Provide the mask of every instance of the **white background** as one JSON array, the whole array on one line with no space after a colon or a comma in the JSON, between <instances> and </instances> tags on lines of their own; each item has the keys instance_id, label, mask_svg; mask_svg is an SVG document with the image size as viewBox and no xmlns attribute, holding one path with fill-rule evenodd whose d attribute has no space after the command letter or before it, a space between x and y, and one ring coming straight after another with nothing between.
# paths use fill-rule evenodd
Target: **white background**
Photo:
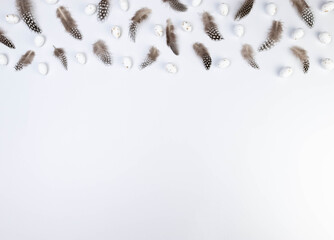
<instances>
[{"instance_id":1,"label":"white background","mask_svg":"<svg viewBox=\"0 0 334 240\"><path fill-rule=\"evenodd\" d=\"M277 1L278 13L274 18L264 13L265 0L258 0L249 16L240 21L246 28L246 35L239 39L233 35L233 16L241 1L226 0L232 10L226 18L218 14L219 0L205 0L199 8L190 7L187 13L175 13L158 0L132 1L129 12L122 12L115 0L108 22L98 23L95 16L85 16L84 5L95 1L85 0L60 1L73 13L85 38L80 42L66 33L55 15L57 5L49 5L41 0L34 0L36 17L47 39L46 45L39 49L34 46L34 35L22 22L13 26L5 22L5 14L16 13L13 0L0 0L0 25L17 46L15 51L0 45L0 51L10 58L9 66L0 66L0 240L73 240L108 239L127 240L168 239L211 240L261 240L334 239L334 176L334 74L320 67L320 59L326 57L334 58L333 43L325 46L316 39L319 32L328 31L334 34L334 13L323 14L319 10L323 1L308 0L316 15L316 26L310 30L298 17L288 1ZM255 55L262 70L253 70L241 59L240 50L242 43L251 43L256 49L264 39L273 19L283 20L285 28L283 40L272 50ZM153 32L154 24L164 24L169 16L178 27L177 32L180 44L180 56L174 56L165 43L165 38L157 38ZM153 10L152 17L139 29L137 43L131 43L127 35L129 20L138 8L149 6ZM199 15L205 9L214 15L226 40L214 43L204 34ZM92 43L104 38L114 56L114 64L109 68L100 63L92 53ZM210 71L206 71L192 49L192 44L198 40L208 47L215 64ZM294 43L308 50L311 61L310 73L303 75L300 63L288 50ZM142 71L137 68L152 44L161 49L161 56L156 64ZM30 49L36 50L36 57L32 65L20 72L15 72L13 67L23 53ZM69 72L65 71L52 53L52 45L65 48L69 58ZM300 26L306 30L306 37L296 42L290 38L291 30ZM284 66L293 66L294 75L287 79L278 78L278 70ZM122 56L133 56L135 66L129 72L122 67ZM38 62L47 62L51 70L46 78L37 72ZM174 62L180 68L177 75L169 75L164 68L166 62ZM233 64L225 71L216 67L218 59L228 57ZM109 32L114 25L121 25L124 35L117 41ZM74 55L78 51L87 53L88 61L84 66L77 64ZM194 24L193 33L186 33L179 27L184 19ZM182 0L190 6L190 0Z\"/></svg>"}]
</instances>

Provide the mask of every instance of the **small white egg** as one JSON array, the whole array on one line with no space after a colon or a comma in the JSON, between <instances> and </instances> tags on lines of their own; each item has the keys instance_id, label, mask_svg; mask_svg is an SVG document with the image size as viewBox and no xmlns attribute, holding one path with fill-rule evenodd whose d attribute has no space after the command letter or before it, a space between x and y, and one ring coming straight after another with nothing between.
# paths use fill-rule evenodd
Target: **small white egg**
<instances>
[{"instance_id":1,"label":"small white egg","mask_svg":"<svg viewBox=\"0 0 334 240\"><path fill-rule=\"evenodd\" d=\"M305 33L303 29L302 28L299 28L295 29L292 33L292 37L294 40L298 40L304 37Z\"/></svg>"},{"instance_id":2,"label":"small white egg","mask_svg":"<svg viewBox=\"0 0 334 240\"><path fill-rule=\"evenodd\" d=\"M85 11L86 15L93 15L97 10L97 6L94 4L89 4L85 7Z\"/></svg>"},{"instance_id":3,"label":"small white egg","mask_svg":"<svg viewBox=\"0 0 334 240\"><path fill-rule=\"evenodd\" d=\"M325 12L329 12L334 10L334 3L333 1L329 1L329 2L323 4L321 8L322 11Z\"/></svg>"},{"instance_id":4,"label":"small white egg","mask_svg":"<svg viewBox=\"0 0 334 240\"><path fill-rule=\"evenodd\" d=\"M191 23L186 21L185 20L182 24L182 26L183 30L187 32L191 32L193 28Z\"/></svg>"},{"instance_id":5,"label":"small white egg","mask_svg":"<svg viewBox=\"0 0 334 240\"><path fill-rule=\"evenodd\" d=\"M192 6L194 7L198 7L202 2L202 0L192 0Z\"/></svg>"},{"instance_id":6,"label":"small white egg","mask_svg":"<svg viewBox=\"0 0 334 240\"><path fill-rule=\"evenodd\" d=\"M329 44L331 42L332 38L330 34L331 33L325 32L321 32L323 33L320 33L318 37L319 37L320 42L324 44Z\"/></svg>"},{"instance_id":7,"label":"small white egg","mask_svg":"<svg viewBox=\"0 0 334 240\"><path fill-rule=\"evenodd\" d=\"M271 2L272 3L269 3L267 4L265 9L266 9L267 14L271 15L269 16L274 16L277 12L277 8L276 4Z\"/></svg>"},{"instance_id":8,"label":"small white egg","mask_svg":"<svg viewBox=\"0 0 334 240\"><path fill-rule=\"evenodd\" d=\"M51 4L55 4L59 1L57 0L44 0L47 2L45 3Z\"/></svg>"},{"instance_id":9,"label":"small white egg","mask_svg":"<svg viewBox=\"0 0 334 240\"><path fill-rule=\"evenodd\" d=\"M121 9L124 11L128 11L129 7L129 3L128 0L119 0L119 4Z\"/></svg>"},{"instance_id":10,"label":"small white egg","mask_svg":"<svg viewBox=\"0 0 334 240\"><path fill-rule=\"evenodd\" d=\"M41 35L37 35L34 40L35 45L38 47L42 47L45 43L46 39L45 36Z\"/></svg>"},{"instance_id":11,"label":"small white egg","mask_svg":"<svg viewBox=\"0 0 334 240\"><path fill-rule=\"evenodd\" d=\"M172 63L167 63L166 66L166 70L169 74L170 73L174 74L178 72L178 69L176 65Z\"/></svg>"},{"instance_id":12,"label":"small white egg","mask_svg":"<svg viewBox=\"0 0 334 240\"><path fill-rule=\"evenodd\" d=\"M225 59L220 60L218 64L218 67L222 69L229 67L231 63L229 59L223 58Z\"/></svg>"},{"instance_id":13,"label":"small white egg","mask_svg":"<svg viewBox=\"0 0 334 240\"><path fill-rule=\"evenodd\" d=\"M222 16L227 16L229 12L229 6L225 3L221 3L219 6L219 11Z\"/></svg>"},{"instance_id":14,"label":"small white egg","mask_svg":"<svg viewBox=\"0 0 334 240\"><path fill-rule=\"evenodd\" d=\"M156 36L161 37L164 35L164 30L162 26L163 25L155 25L154 30Z\"/></svg>"},{"instance_id":15,"label":"small white egg","mask_svg":"<svg viewBox=\"0 0 334 240\"><path fill-rule=\"evenodd\" d=\"M116 39L120 38L121 34L121 28L118 26L113 26L111 32L112 30L112 34Z\"/></svg>"},{"instance_id":16,"label":"small white egg","mask_svg":"<svg viewBox=\"0 0 334 240\"><path fill-rule=\"evenodd\" d=\"M9 14L7 15L6 16L6 22L10 23L11 24L15 24L19 22L20 20L19 16L18 16L14 14Z\"/></svg>"},{"instance_id":17,"label":"small white egg","mask_svg":"<svg viewBox=\"0 0 334 240\"><path fill-rule=\"evenodd\" d=\"M290 67L284 67L280 70L279 75L280 77L285 78L286 78L292 75L293 71L294 70Z\"/></svg>"},{"instance_id":18,"label":"small white egg","mask_svg":"<svg viewBox=\"0 0 334 240\"><path fill-rule=\"evenodd\" d=\"M38 69L39 73L43 75L47 75L48 73L48 65L45 63L39 63L38 65Z\"/></svg>"},{"instance_id":19,"label":"small white egg","mask_svg":"<svg viewBox=\"0 0 334 240\"><path fill-rule=\"evenodd\" d=\"M322 59L321 62L322 67L327 70L333 70L334 68L334 61L332 59L326 58L324 59Z\"/></svg>"},{"instance_id":20,"label":"small white egg","mask_svg":"<svg viewBox=\"0 0 334 240\"><path fill-rule=\"evenodd\" d=\"M0 54L0 65L7 65L8 63L8 59L6 55L4 54Z\"/></svg>"},{"instance_id":21,"label":"small white egg","mask_svg":"<svg viewBox=\"0 0 334 240\"><path fill-rule=\"evenodd\" d=\"M80 52L75 55L77 62L83 65L86 64L87 60L86 55L85 53Z\"/></svg>"},{"instance_id":22,"label":"small white egg","mask_svg":"<svg viewBox=\"0 0 334 240\"><path fill-rule=\"evenodd\" d=\"M131 69L133 65L133 62L131 57L123 57L123 66L127 69Z\"/></svg>"},{"instance_id":23,"label":"small white egg","mask_svg":"<svg viewBox=\"0 0 334 240\"><path fill-rule=\"evenodd\" d=\"M241 37L244 35L245 31L245 29L243 25L239 24L238 24L234 26L234 32L236 36Z\"/></svg>"}]
</instances>

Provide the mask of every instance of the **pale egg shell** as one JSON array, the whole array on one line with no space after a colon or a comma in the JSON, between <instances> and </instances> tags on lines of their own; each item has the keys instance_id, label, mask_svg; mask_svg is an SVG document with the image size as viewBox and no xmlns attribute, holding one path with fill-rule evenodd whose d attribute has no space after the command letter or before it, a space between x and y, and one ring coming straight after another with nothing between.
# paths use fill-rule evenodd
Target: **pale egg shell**
<instances>
[{"instance_id":1,"label":"pale egg shell","mask_svg":"<svg viewBox=\"0 0 334 240\"><path fill-rule=\"evenodd\" d=\"M218 67L222 69L229 67L231 63L229 59L223 58L225 59L220 60L218 64Z\"/></svg>"},{"instance_id":2,"label":"pale egg shell","mask_svg":"<svg viewBox=\"0 0 334 240\"><path fill-rule=\"evenodd\" d=\"M169 74L170 73L174 74L178 72L178 70L177 66L173 63L167 63L166 66L166 70Z\"/></svg>"},{"instance_id":3,"label":"pale egg shell","mask_svg":"<svg viewBox=\"0 0 334 240\"><path fill-rule=\"evenodd\" d=\"M113 26L111 32L112 30L112 34L116 39L120 38L121 34L121 28L118 26Z\"/></svg>"},{"instance_id":4,"label":"pale egg shell","mask_svg":"<svg viewBox=\"0 0 334 240\"><path fill-rule=\"evenodd\" d=\"M4 54L0 54L0 65L7 65L8 63L8 57Z\"/></svg>"},{"instance_id":5,"label":"pale egg shell","mask_svg":"<svg viewBox=\"0 0 334 240\"><path fill-rule=\"evenodd\" d=\"M292 37L294 40L298 40L304 37L305 33L303 29L302 28L299 28L295 29L292 33Z\"/></svg>"},{"instance_id":6,"label":"pale egg shell","mask_svg":"<svg viewBox=\"0 0 334 240\"><path fill-rule=\"evenodd\" d=\"M191 23L186 21L185 20L182 24L182 26L183 30L187 32L191 32L193 28Z\"/></svg>"},{"instance_id":7,"label":"pale egg shell","mask_svg":"<svg viewBox=\"0 0 334 240\"><path fill-rule=\"evenodd\" d=\"M34 40L35 45L38 47L42 47L45 43L46 39L45 36L41 35L37 35Z\"/></svg>"},{"instance_id":8,"label":"pale egg shell","mask_svg":"<svg viewBox=\"0 0 334 240\"><path fill-rule=\"evenodd\" d=\"M77 62L83 65L86 64L87 60L86 55L85 53L80 52L78 53L77 53L75 57L76 57Z\"/></svg>"},{"instance_id":9,"label":"pale egg shell","mask_svg":"<svg viewBox=\"0 0 334 240\"><path fill-rule=\"evenodd\" d=\"M236 36L241 37L244 35L245 31L245 29L243 25L239 24L237 25L235 25L234 28L234 32Z\"/></svg>"},{"instance_id":10,"label":"pale egg shell","mask_svg":"<svg viewBox=\"0 0 334 240\"><path fill-rule=\"evenodd\" d=\"M219 6L219 11L222 16L227 16L229 12L229 6L225 3L221 3Z\"/></svg>"},{"instance_id":11,"label":"pale egg shell","mask_svg":"<svg viewBox=\"0 0 334 240\"><path fill-rule=\"evenodd\" d=\"M202 0L192 0L192 6L194 7L198 7L202 2Z\"/></svg>"},{"instance_id":12,"label":"pale egg shell","mask_svg":"<svg viewBox=\"0 0 334 240\"><path fill-rule=\"evenodd\" d=\"M322 59L321 62L322 67L327 70L333 70L334 68L334 61L332 59L326 58L324 59Z\"/></svg>"},{"instance_id":13,"label":"pale egg shell","mask_svg":"<svg viewBox=\"0 0 334 240\"><path fill-rule=\"evenodd\" d=\"M156 36L161 37L164 35L164 30L162 26L160 25L155 25L154 30Z\"/></svg>"},{"instance_id":14,"label":"pale egg shell","mask_svg":"<svg viewBox=\"0 0 334 240\"><path fill-rule=\"evenodd\" d=\"M269 3L267 4L265 9L266 9L267 14L268 14L272 16L274 16L277 12L277 8L276 4L271 2L272 3Z\"/></svg>"},{"instance_id":15,"label":"pale egg shell","mask_svg":"<svg viewBox=\"0 0 334 240\"><path fill-rule=\"evenodd\" d=\"M319 37L320 42L324 44L329 44L331 42L332 38L330 34L331 33L325 32L321 32L323 33L320 33L318 37Z\"/></svg>"},{"instance_id":16,"label":"pale egg shell","mask_svg":"<svg viewBox=\"0 0 334 240\"><path fill-rule=\"evenodd\" d=\"M88 15L93 15L97 10L97 6L94 4L88 4L85 8L85 14Z\"/></svg>"},{"instance_id":17,"label":"pale egg shell","mask_svg":"<svg viewBox=\"0 0 334 240\"><path fill-rule=\"evenodd\" d=\"M127 11L129 8L129 4L128 0L119 0L119 3L120 7L123 11Z\"/></svg>"},{"instance_id":18,"label":"pale egg shell","mask_svg":"<svg viewBox=\"0 0 334 240\"><path fill-rule=\"evenodd\" d=\"M127 69L131 69L133 65L133 62L131 57L123 57L123 66Z\"/></svg>"},{"instance_id":19,"label":"pale egg shell","mask_svg":"<svg viewBox=\"0 0 334 240\"><path fill-rule=\"evenodd\" d=\"M43 75L47 75L49 70L48 69L48 65L45 63L39 63L38 65L38 69L39 73Z\"/></svg>"},{"instance_id":20,"label":"pale egg shell","mask_svg":"<svg viewBox=\"0 0 334 240\"><path fill-rule=\"evenodd\" d=\"M14 14L10 14L6 15L6 22L13 24L15 24L19 22L20 20L19 16L18 16Z\"/></svg>"},{"instance_id":21,"label":"pale egg shell","mask_svg":"<svg viewBox=\"0 0 334 240\"><path fill-rule=\"evenodd\" d=\"M280 77L285 78L286 78L292 75L293 71L294 70L290 67L284 67L280 70L279 75Z\"/></svg>"},{"instance_id":22,"label":"pale egg shell","mask_svg":"<svg viewBox=\"0 0 334 240\"><path fill-rule=\"evenodd\" d=\"M334 3L333 1L329 1L331 2L324 3L321 8L322 11L325 12L329 12L334 10Z\"/></svg>"},{"instance_id":23,"label":"pale egg shell","mask_svg":"<svg viewBox=\"0 0 334 240\"><path fill-rule=\"evenodd\" d=\"M47 2L45 3L51 4L55 4L59 1L57 0L44 0Z\"/></svg>"}]
</instances>

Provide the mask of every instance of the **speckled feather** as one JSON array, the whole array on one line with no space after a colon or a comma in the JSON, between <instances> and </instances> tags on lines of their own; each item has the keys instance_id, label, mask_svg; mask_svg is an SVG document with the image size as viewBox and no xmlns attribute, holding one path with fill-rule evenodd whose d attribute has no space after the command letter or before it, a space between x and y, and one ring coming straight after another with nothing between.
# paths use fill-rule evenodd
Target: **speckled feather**
<instances>
[{"instance_id":1,"label":"speckled feather","mask_svg":"<svg viewBox=\"0 0 334 240\"><path fill-rule=\"evenodd\" d=\"M259 69L259 65L256 62L254 58L254 51L250 44L245 44L242 46L241 53L242 57L245 59L250 66L256 69Z\"/></svg>"},{"instance_id":2,"label":"speckled feather","mask_svg":"<svg viewBox=\"0 0 334 240\"><path fill-rule=\"evenodd\" d=\"M258 50L260 51L272 49L271 48L276 45L275 44L281 40L283 31L283 26L282 22L273 20L269 33L265 42L261 44Z\"/></svg>"},{"instance_id":3,"label":"speckled feather","mask_svg":"<svg viewBox=\"0 0 334 240\"><path fill-rule=\"evenodd\" d=\"M23 55L15 66L16 67L14 67L16 71L20 71L25 67L31 64L35 56L35 52L31 50L28 51Z\"/></svg>"},{"instance_id":4,"label":"speckled feather","mask_svg":"<svg viewBox=\"0 0 334 240\"><path fill-rule=\"evenodd\" d=\"M171 8L175 10L176 11L183 12L187 11L187 6L182 3L178 0L161 0L164 2L169 4Z\"/></svg>"},{"instance_id":5,"label":"speckled feather","mask_svg":"<svg viewBox=\"0 0 334 240\"><path fill-rule=\"evenodd\" d=\"M113 61L112 60L112 56L108 49L107 45L106 44L103 40L98 40L93 46L93 51L96 56L106 65L108 66L112 65Z\"/></svg>"},{"instance_id":6,"label":"speckled feather","mask_svg":"<svg viewBox=\"0 0 334 240\"><path fill-rule=\"evenodd\" d=\"M241 6L237 12L235 16L235 20L239 20L243 18L249 14L253 7L255 0L245 0L243 4Z\"/></svg>"},{"instance_id":7,"label":"speckled feather","mask_svg":"<svg viewBox=\"0 0 334 240\"><path fill-rule=\"evenodd\" d=\"M152 11L148 8L141 8L135 13L131 20L131 22L129 26L129 33L130 39L134 42L135 42L138 28L139 25L148 18Z\"/></svg>"},{"instance_id":8,"label":"speckled feather","mask_svg":"<svg viewBox=\"0 0 334 240\"><path fill-rule=\"evenodd\" d=\"M314 15L311 9L307 3L306 4L305 0L291 0L291 1L293 5L296 9L299 15L304 21L307 25L308 27L312 28L314 24Z\"/></svg>"},{"instance_id":9,"label":"speckled feather","mask_svg":"<svg viewBox=\"0 0 334 240\"><path fill-rule=\"evenodd\" d=\"M303 68L303 72L306 73L307 73L310 67L309 56L308 58L307 52L306 50L302 48L297 46L294 46L290 48L290 49L295 56L299 59L302 64Z\"/></svg>"},{"instance_id":10,"label":"speckled feather","mask_svg":"<svg viewBox=\"0 0 334 240\"><path fill-rule=\"evenodd\" d=\"M106 20L109 14L110 8L111 7L110 4L110 0L101 0L98 5L97 9L98 13L97 11L97 17L99 21L103 21Z\"/></svg>"},{"instance_id":11,"label":"speckled feather","mask_svg":"<svg viewBox=\"0 0 334 240\"><path fill-rule=\"evenodd\" d=\"M212 15L211 16L208 12L204 12L202 15L202 21L204 25L204 29L206 33L211 39L215 41L219 41L224 39L221 33L220 33Z\"/></svg>"},{"instance_id":12,"label":"speckled feather","mask_svg":"<svg viewBox=\"0 0 334 240\"><path fill-rule=\"evenodd\" d=\"M59 59L61 63L66 70L68 70L68 64L66 54L64 50L65 49L59 48L54 47L54 56Z\"/></svg>"},{"instance_id":13,"label":"speckled feather","mask_svg":"<svg viewBox=\"0 0 334 240\"><path fill-rule=\"evenodd\" d=\"M166 38L167 46L169 46L175 55L179 55L179 51L177 42L177 38L175 32L175 28L170 19L167 20L166 33Z\"/></svg>"},{"instance_id":14,"label":"speckled feather","mask_svg":"<svg viewBox=\"0 0 334 240\"><path fill-rule=\"evenodd\" d=\"M4 35L4 32L1 28L0 30L0 43L1 43L10 48L15 49L15 46L13 42Z\"/></svg>"},{"instance_id":15,"label":"speckled feather","mask_svg":"<svg viewBox=\"0 0 334 240\"><path fill-rule=\"evenodd\" d=\"M156 61L160 54L160 52L156 47L152 46L149 51L149 52L146 57L144 61L141 63L139 67L141 70L151 65Z\"/></svg>"},{"instance_id":16,"label":"speckled feather","mask_svg":"<svg viewBox=\"0 0 334 240\"><path fill-rule=\"evenodd\" d=\"M78 27L75 20L72 17L70 13L65 7L61 6L56 11L57 16L61 21L66 31L72 35L75 39L82 40L82 35L78 28Z\"/></svg>"},{"instance_id":17,"label":"speckled feather","mask_svg":"<svg viewBox=\"0 0 334 240\"><path fill-rule=\"evenodd\" d=\"M35 21L32 12L32 5L30 0L16 0L16 6L19 13L22 19L31 30L37 33L42 33L42 31L38 25Z\"/></svg>"},{"instance_id":18,"label":"speckled feather","mask_svg":"<svg viewBox=\"0 0 334 240\"><path fill-rule=\"evenodd\" d=\"M204 66L206 70L209 70L211 66L212 62L212 59L209 53L207 48L201 43L196 43L192 45L195 52L202 60Z\"/></svg>"}]
</instances>

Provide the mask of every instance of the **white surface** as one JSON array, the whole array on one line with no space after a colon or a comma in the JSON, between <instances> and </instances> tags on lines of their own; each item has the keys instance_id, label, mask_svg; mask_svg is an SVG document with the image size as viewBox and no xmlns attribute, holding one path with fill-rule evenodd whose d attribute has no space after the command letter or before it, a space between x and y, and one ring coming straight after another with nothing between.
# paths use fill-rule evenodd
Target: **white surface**
<instances>
[{"instance_id":1,"label":"white surface","mask_svg":"<svg viewBox=\"0 0 334 240\"><path fill-rule=\"evenodd\" d=\"M288 1L277 1L278 12L274 19L264 12L267 1L258 0L252 13L241 22L246 28L245 36L239 39L233 35L233 16L241 1L224 0L231 8L228 17L220 16L218 8L220 1L206 0L197 8L191 7L191 0L182 0L190 6L188 13L175 13L158 0L130 1L129 12L122 11L115 0L109 19L104 23L98 23L95 16L86 16L84 10L91 0L61 1L55 5L48 5L42 0L36 0L36 16L48 41L41 49L34 46L34 34L22 23L13 26L5 22L5 15L16 11L11 0L2 0L0 4L0 23L17 47L15 51L0 45L0 52L9 56L9 65L0 67L0 239L9 240L74 240L106 239L129 240L168 239L253 240L295 240L334 239L334 195L333 191L334 151L334 73L321 68L320 60L324 58L334 58L333 42L328 45L321 44L317 38L319 32L328 31L333 35L334 14L320 12L322 1L309 1L316 14L316 26L311 30L301 21ZM239 53L242 43L251 43L255 49L263 42L273 19L284 21L285 30L282 42L271 50L255 56L262 70L253 70L242 59ZM148 5L153 11L151 18L141 27L135 44L129 40L126 31L117 41L109 32L114 24L126 29L135 10ZM180 41L180 56L175 56L165 43L165 39L154 36L154 25L164 24L169 16L178 27L177 33ZM68 7L77 21L84 37L82 42L74 39L65 31L54 13L60 3ZM203 32L199 15L204 9L213 13L226 40L219 42L211 41ZM92 53L92 44L100 38L106 40L115 60L113 67L105 67ZM196 41L204 42L208 47L214 61L212 70L206 71L190 46ZM287 49L296 43L310 51L311 67L309 74L304 75L299 62ZM156 64L142 71L137 67L144 58L151 44L161 49L161 56ZM29 49L36 50L36 58L31 66L18 73L12 69L20 56ZM52 55L53 45L66 48L69 59L69 71L65 71L59 62ZM290 38L291 31L299 27L305 28L306 36L297 42ZM283 79L277 75L283 66L292 66L295 70L291 78ZM122 56L132 56L135 66L130 70L123 69ZM39 75L37 66L39 62L47 62L50 69L48 76ZM176 75L168 74L164 69L167 62L173 62L180 68ZM232 65L223 71L216 66L221 58L230 58ZM75 58L76 52L85 52L88 58L86 65L80 65ZM195 29L191 33L182 31L181 25L184 20L192 22Z\"/></svg>"}]
</instances>

